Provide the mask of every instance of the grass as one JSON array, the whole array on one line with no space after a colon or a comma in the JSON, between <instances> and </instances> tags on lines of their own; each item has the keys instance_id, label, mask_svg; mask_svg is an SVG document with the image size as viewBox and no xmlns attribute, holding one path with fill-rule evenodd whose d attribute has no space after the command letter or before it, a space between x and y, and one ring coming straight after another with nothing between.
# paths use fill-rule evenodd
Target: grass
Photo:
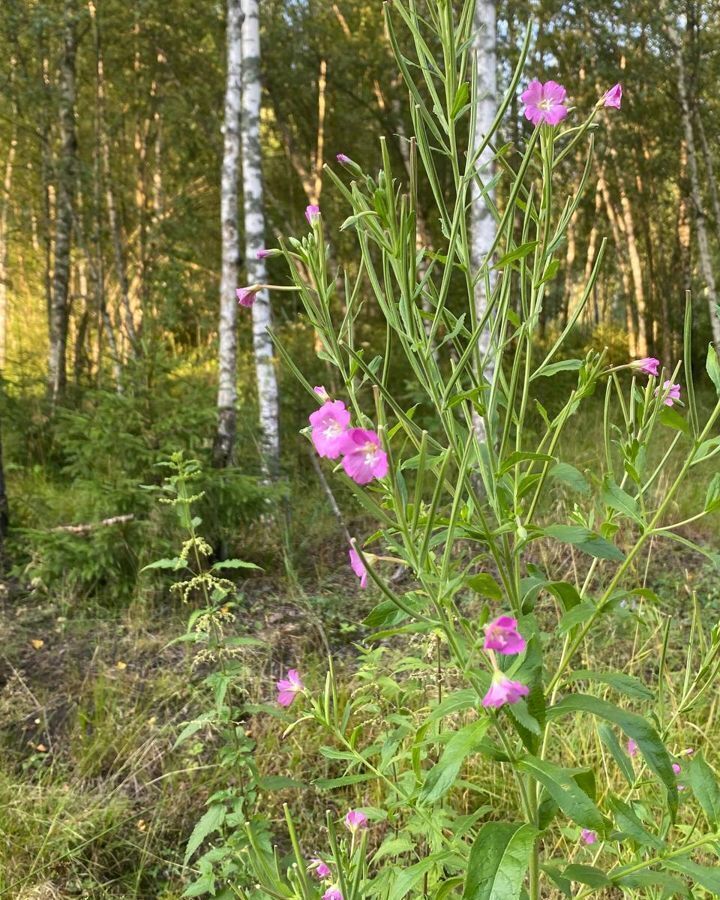
<instances>
[{"instance_id":1,"label":"grass","mask_svg":"<svg viewBox=\"0 0 720 900\"><path fill-rule=\"evenodd\" d=\"M90 588L81 593L76 579L84 558L69 566L60 548L52 559L61 575L28 583L33 571L8 584L2 602L0 671L4 685L0 698L0 898L179 898L193 875L193 864L183 867L184 846L211 793L225 786L227 774L217 768L217 737L207 728L176 749L174 744L183 724L208 706L199 686L202 676L184 645L171 643L183 632L188 610L177 606L160 580L139 579L130 606L107 601L107 569L93 546L73 545L87 557ZM295 663L315 685L324 678L326 650L331 650L345 691L369 697L379 711L361 738L370 745L381 722L400 704L420 720L436 693L437 645L424 638L402 644L390 641L367 657L355 646L368 632L358 624L375 601L371 593L361 594L347 568L345 542L319 488L307 485L307 474L291 489L292 513L280 542L266 521L249 521L235 537L237 555L263 564L268 572L246 583L238 629L248 624L266 645L243 660L246 697L255 704L269 700L279 671ZM656 541L633 573L634 580L655 590L659 603L642 607L643 617L608 621L607 631L582 649L585 668L619 667L652 684L656 679L665 617L674 618L668 653L671 686L665 705L672 711L682 682L695 593L709 622L720 617L720 576L698 556L679 544ZM306 783L340 775L343 764L320 755L321 736L304 724L283 741L282 723L267 714L249 716L243 727L255 742L260 774L288 776ZM263 793L261 802L283 844L282 802L289 802L305 834L321 832L327 803L383 806L376 785L366 794L361 786L333 799L313 788ZM23 521L40 525L43 507L52 507L64 521L78 512L67 484L54 483L46 471L10 467L10 491L41 499L23 506ZM451 800L463 812L486 806L498 812L512 803L501 768L472 759ZM720 735L715 697L711 696L672 734L673 749L702 745L712 766L720 766ZM602 438L597 405L577 416L564 439L560 456L593 475ZM581 723L560 737L552 758L570 765L594 755L602 762L614 787L620 789L606 750ZM587 561L559 544L534 543L535 560L571 577ZM678 521L702 500L713 466L699 467L671 510ZM543 515L560 521L572 511L573 498L559 490L552 494ZM715 545L720 514L691 525L688 536ZM351 533L361 536L373 530L339 489ZM149 533L165 555L173 543L173 531L155 519ZM577 829L569 825L561 834L562 849L576 853ZM92 487L85 481L80 499L84 512L91 503ZM451 690L458 673L443 670L443 689ZM101 550L117 560L110 533ZM397 674L401 657L420 660ZM673 461L657 487L666 490Z\"/></svg>"}]
</instances>

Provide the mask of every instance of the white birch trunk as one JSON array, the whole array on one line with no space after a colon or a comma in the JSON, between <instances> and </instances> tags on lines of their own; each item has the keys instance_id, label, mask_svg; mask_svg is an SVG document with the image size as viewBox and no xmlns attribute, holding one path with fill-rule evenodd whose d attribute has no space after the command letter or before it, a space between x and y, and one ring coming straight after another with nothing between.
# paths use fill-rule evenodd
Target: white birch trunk
<instances>
[{"instance_id":1,"label":"white birch trunk","mask_svg":"<svg viewBox=\"0 0 720 900\"><path fill-rule=\"evenodd\" d=\"M221 178L221 230L222 242L218 366L218 422L214 448L214 461L217 466L224 467L232 462L236 432L237 380L237 303L235 291L238 286L238 271L240 252L238 225L238 188L240 165L240 128L242 89L242 33L243 15L240 0L227 0L227 23L226 30L227 60L224 114L224 139Z\"/></svg>"},{"instance_id":2,"label":"white birch trunk","mask_svg":"<svg viewBox=\"0 0 720 900\"><path fill-rule=\"evenodd\" d=\"M76 172L77 142L75 123L75 109L76 91L75 70L77 45L76 26L76 11L72 0L68 0L65 6L64 47L61 62L58 88L61 147L58 163L58 188L56 213L51 304L49 312L49 338L48 383L50 397L54 402L65 388L67 379L66 356L69 316L69 295L74 196Z\"/></svg>"},{"instance_id":3,"label":"white birch trunk","mask_svg":"<svg viewBox=\"0 0 720 900\"><path fill-rule=\"evenodd\" d=\"M2 188L3 192L2 203L0 210L0 374L4 373L6 359L8 316L8 225L10 201L12 186L13 172L17 143L16 133L14 128L13 130L7 155Z\"/></svg>"},{"instance_id":4,"label":"white birch trunk","mask_svg":"<svg viewBox=\"0 0 720 900\"><path fill-rule=\"evenodd\" d=\"M497 112L496 13L495 0L477 0L474 15L473 47L477 69L477 95L474 99L477 111L477 122L471 152L475 155L491 126ZM475 181L472 188L470 217L471 231L470 264L474 277L486 262L496 234L496 224L489 205L481 193L480 185ZM487 292L484 273L478 280L475 290L475 309L478 322L486 315L491 299ZM483 185L493 177L493 150L488 146L479 157L476 171ZM481 333L478 343L478 356L481 361L487 357L490 348L491 332L489 323ZM494 365L491 355L483 367L482 376L492 383L494 375ZM485 424L479 416L475 416L475 428L479 440L485 440ZM495 276L490 272L490 291L494 287Z\"/></svg>"},{"instance_id":5,"label":"white birch trunk","mask_svg":"<svg viewBox=\"0 0 720 900\"><path fill-rule=\"evenodd\" d=\"M687 159L692 203L695 211L695 220L702 277L705 283L713 341L716 347L720 350L720 312L718 308L718 297L709 244L703 198L700 185L694 132L682 50L682 44L678 41L676 45L676 52L678 87L687 151Z\"/></svg>"},{"instance_id":6,"label":"white birch trunk","mask_svg":"<svg viewBox=\"0 0 720 900\"><path fill-rule=\"evenodd\" d=\"M266 283L265 261L257 258L257 251L264 247L265 235L260 128L261 96L260 63L260 29L258 0L243 0L242 55L242 118L241 125L246 262L248 284ZM268 330L272 323L272 313L268 291L262 290L256 296L252 309L253 337L263 461L266 470L271 476L279 470L279 413L278 390L272 343Z\"/></svg>"}]
</instances>

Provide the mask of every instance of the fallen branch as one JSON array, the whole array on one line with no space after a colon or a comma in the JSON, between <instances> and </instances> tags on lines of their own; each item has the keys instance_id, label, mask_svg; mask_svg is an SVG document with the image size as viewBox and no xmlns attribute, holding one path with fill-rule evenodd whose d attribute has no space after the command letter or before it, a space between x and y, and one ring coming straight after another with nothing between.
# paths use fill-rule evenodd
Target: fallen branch
<instances>
[{"instance_id":1,"label":"fallen branch","mask_svg":"<svg viewBox=\"0 0 720 900\"><path fill-rule=\"evenodd\" d=\"M86 534L98 527L103 527L126 523L134 520L134 514L124 514L103 519L98 522L74 525L61 525L50 530L53 532L63 532L77 534Z\"/></svg>"}]
</instances>

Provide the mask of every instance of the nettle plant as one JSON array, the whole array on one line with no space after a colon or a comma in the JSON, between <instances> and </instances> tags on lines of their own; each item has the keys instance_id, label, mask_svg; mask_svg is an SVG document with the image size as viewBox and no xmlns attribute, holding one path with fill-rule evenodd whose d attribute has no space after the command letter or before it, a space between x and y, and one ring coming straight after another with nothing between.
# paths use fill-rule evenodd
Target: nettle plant
<instances>
[{"instance_id":1,"label":"nettle plant","mask_svg":"<svg viewBox=\"0 0 720 900\"><path fill-rule=\"evenodd\" d=\"M343 227L355 232L360 258L355 276L345 273L341 303L320 209L308 207L309 234L269 253L286 255L291 276L340 389L312 388L282 348L278 350L316 403L308 430L318 454L332 462L378 530L349 547L352 570L383 597L366 622L378 630L374 637L435 647L442 674L435 697L418 710L401 703L380 706L377 683L347 695L330 667L324 686L307 684L295 668L278 683L278 702L299 716L286 733L316 726L329 737L322 753L343 771L324 787L335 791L325 833L307 829L287 810L289 857L261 845L249 823L247 864L259 886L253 896L334 900L416 897L512 898L626 893L643 897L720 895L720 787L701 750L676 744L682 724L713 688L720 663L720 628L705 631L695 616L678 702L666 703L667 654L648 663L626 658L623 669L642 669L644 680L620 670L590 671L581 661L586 642L613 617L636 623L656 598L644 584L654 546L671 539L705 554L681 533L683 526L720 507L720 475L713 476L704 504L690 519L672 521L678 495L720 452L720 364L711 346L706 369L719 398L703 422L692 385L689 305L683 361L635 360L613 368L602 350L573 360L563 351L593 288L601 257L568 324L548 346L539 337L541 309L559 271L565 234L590 178L593 131L621 105L621 87L611 88L586 115L568 106L565 88L534 80L521 95L528 124L525 144L496 151L494 180L484 180L479 158L496 143L500 124L519 88L524 52L490 131L478 140L471 1L428 0L423 19L412 0L388 3L388 31L412 101L413 130L408 185L394 172L383 142L383 167L375 179L341 153L341 175L328 172L350 210ZM605 391L603 441L589 477L560 456L582 403L599 390ZM474 265L468 217L476 185L496 222L496 239L479 266ZM443 246L418 249L416 187L424 178L432 191ZM385 343L374 354L355 340L362 303L374 303L385 322ZM462 778L468 767L498 769L508 784L501 803L483 804L483 785ZM389 377L392 359L404 359L422 401L407 409ZM577 381L552 416L536 398L539 386L560 375ZM560 163L586 147L587 159L577 192L567 195L568 179L558 176ZM548 496L560 486L573 494L572 512L558 523ZM343 818L343 798L352 790L383 801L360 803ZM565 581L568 553L540 554L539 547L572 547L575 578ZM582 734L583 757L570 759L566 736ZM477 803L458 811L457 793L477 791ZM403 56L397 34L403 27L417 58ZM406 588L391 578L400 560L407 571ZM438 172L450 172L452 190L442 189ZM240 290L246 306L260 286ZM537 414L544 425L539 435L529 419Z\"/></svg>"}]
</instances>

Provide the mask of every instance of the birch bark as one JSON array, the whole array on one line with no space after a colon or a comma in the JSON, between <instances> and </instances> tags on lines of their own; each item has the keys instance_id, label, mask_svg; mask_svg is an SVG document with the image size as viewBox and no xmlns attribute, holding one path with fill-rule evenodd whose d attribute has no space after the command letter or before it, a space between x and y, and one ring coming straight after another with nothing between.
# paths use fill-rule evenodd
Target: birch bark
<instances>
[{"instance_id":1,"label":"birch bark","mask_svg":"<svg viewBox=\"0 0 720 900\"><path fill-rule=\"evenodd\" d=\"M242 87L242 33L243 15L240 0L227 0L227 18L226 33L227 59L224 113L224 138L221 177L221 226L222 248L220 291L219 346L218 357L218 421L214 447L214 461L216 466L225 467L233 461L236 430L237 381L237 305L235 290L238 285L238 272L240 253L238 226L238 186L240 166L240 130Z\"/></svg>"},{"instance_id":2,"label":"birch bark","mask_svg":"<svg viewBox=\"0 0 720 900\"><path fill-rule=\"evenodd\" d=\"M77 154L77 142L75 122L76 83L75 74L77 48L76 11L73 0L66 0L64 16L64 42L59 75L58 94L61 146L58 164L58 180L51 304L49 312L49 338L48 383L50 397L54 403L66 386L67 375L66 364L66 353L69 317L69 293L73 215Z\"/></svg>"},{"instance_id":3,"label":"birch bark","mask_svg":"<svg viewBox=\"0 0 720 900\"><path fill-rule=\"evenodd\" d=\"M489 130L497 112L496 13L495 0L477 0L474 15L473 47L477 69L477 125L473 137L472 153L476 153ZM470 254L471 269L475 275L486 262L496 234L495 222L488 202L482 195L480 183L485 184L493 177L493 151L488 145L478 158L477 167L478 178L473 182L470 213L471 239ZM491 299L486 290L486 281L483 274L477 281L474 300L476 316L479 322L486 314ZM481 332L478 343L478 358L484 361L490 348L491 332L489 323ZM494 364L490 355L482 373L486 380L492 382L494 375ZM484 422L479 416L475 416L475 429L479 440L484 440L486 435ZM489 287L491 292L495 281L494 274L490 273Z\"/></svg>"},{"instance_id":4,"label":"birch bark","mask_svg":"<svg viewBox=\"0 0 720 900\"><path fill-rule=\"evenodd\" d=\"M249 284L264 284L267 278L264 260L257 258L257 251L264 247L265 235L260 128L261 97L259 0L243 0L242 7L244 15L242 30L242 107L241 130L246 266ZM271 476L277 474L279 466L279 411L278 390L272 343L269 332L272 322L272 313L268 291L260 290L252 307L253 339L263 462L266 472Z\"/></svg>"}]
</instances>

